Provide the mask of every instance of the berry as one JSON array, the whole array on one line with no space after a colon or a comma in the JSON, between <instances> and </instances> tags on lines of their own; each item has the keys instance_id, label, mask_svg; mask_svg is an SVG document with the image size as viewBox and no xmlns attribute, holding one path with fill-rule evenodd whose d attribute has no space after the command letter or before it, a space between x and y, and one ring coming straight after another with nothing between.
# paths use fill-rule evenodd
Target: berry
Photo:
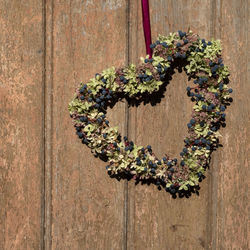
<instances>
[{"instance_id":1,"label":"berry","mask_svg":"<svg viewBox=\"0 0 250 250\"><path fill-rule=\"evenodd\" d=\"M205 106L207 105L202 105L202 109L205 111L207 107Z\"/></svg>"},{"instance_id":2,"label":"berry","mask_svg":"<svg viewBox=\"0 0 250 250\"><path fill-rule=\"evenodd\" d=\"M225 111L225 106L222 105L220 108L221 111Z\"/></svg>"},{"instance_id":3,"label":"berry","mask_svg":"<svg viewBox=\"0 0 250 250\"><path fill-rule=\"evenodd\" d=\"M190 122L192 125L195 124L196 121L193 119L191 119Z\"/></svg>"},{"instance_id":4,"label":"berry","mask_svg":"<svg viewBox=\"0 0 250 250\"><path fill-rule=\"evenodd\" d=\"M105 139L107 138L107 134L105 132L103 135L104 140Z\"/></svg>"},{"instance_id":5,"label":"berry","mask_svg":"<svg viewBox=\"0 0 250 250\"><path fill-rule=\"evenodd\" d=\"M87 117L83 116L81 117L80 118L81 123L82 122L86 122L88 120Z\"/></svg>"},{"instance_id":6,"label":"berry","mask_svg":"<svg viewBox=\"0 0 250 250\"><path fill-rule=\"evenodd\" d=\"M181 46L181 43L178 42L176 45L177 48Z\"/></svg>"},{"instance_id":7,"label":"berry","mask_svg":"<svg viewBox=\"0 0 250 250\"><path fill-rule=\"evenodd\" d=\"M148 164L151 168L153 165L152 161L149 161Z\"/></svg>"},{"instance_id":8,"label":"berry","mask_svg":"<svg viewBox=\"0 0 250 250\"><path fill-rule=\"evenodd\" d=\"M186 38L184 41L184 44L187 44L188 42L188 40Z\"/></svg>"},{"instance_id":9,"label":"berry","mask_svg":"<svg viewBox=\"0 0 250 250\"><path fill-rule=\"evenodd\" d=\"M228 92L231 93L234 91L230 88L229 90L228 88Z\"/></svg>"},{"instance_id":10,"label":"berry","mask_svg":"<svg viewBox=\"0 0 250 250\"><path fill-rule=\"evenodd\" d=\"M141 161L137 161L136 163L139 167L141 165Z\"/></svg>"},{"instance_id":11,"label":"berry","mask_svg":"<svg viewBox=\"0 0 250 250\"><path fill-rule=\"evenodd\" d=\"M177 52L175 55L176 58L179 58L181 56L180 52Z\"/></svg>"},{"instance_id":12,"label":"berry","mask_svg":"<svg viewBox=\"0 0 250 250\"><path fill-rule=\"evenodd\" d=\"M202 122L201 120L200 125L202 128L205 124L205 122L203 121Z\"/></svg>"},{"instance_id":13,"label":"berry","mask_svg":"<svg viewBox=\"0 0 250 250\"><path fill-rule=\"evenodd\" d=\"M152 49L154 49L156 46L156 44L151 44L150 47Z\"/></svg>"},{"instance_id":14,"label":"berry","mask_svg":"<svg viewBox=\"0 0 250 250\"><path fill-rule=\"evenodd\" d=\"M172 188L171 187L170 192L171 194L175 194L177 192L176 189Z\"/></svg>"},{"instance_id":15,"label":"berry","mask_svg":"<svg viewBox=\"0 0 250 250\"><path fill-rule=\"evenodd\" d=\"M81 127L76 127L76 131L80 132L81 131Z\"/></svg>"},{"instance_id":16,"label":"berry","mask_svg":"<svg viewBox=\"0 0 250 250\"><path fill-rule=\"evenodd\" d=\"M202 138L201 141L203 144L206 144L206 139Z\"/></svg>"},{"instance_id":17,"label":"berry","mask_svg":"<svg viewBox=\"0 0 250 250\"><path fill-rule=\"evenodd\" d=\"M223 89L223 83L220 83L219 86L219 90L222 91Z\"/></svg>"},{"instance_id":18,"label":"berry","mask_svg":"<svg viewBox=\"0 0 250 250\"><path fill-rule=\"evenodd\" d=\"M186 35L186 33L179 30L178 33L181 39L182 38Z\"/></svg>"},{"instance_id":19,"label":"berry","mask_svg":"<svg viewBox=\"0 0 250 250\"><path fill-rule=\"evenodd\" d=\"M79 137L81 140L84 136L82 132L77 132L78 137Z\"/></svg>"},{"instance_id":20,"label":"berry","mask_svg":"<svg viewBox=\"0 0 250 250\"><path fill-rule=\"evenodd\" d=\"M166 42L164 42L162 43L163 47L168 48L168 46Z\"/></svg>"},{"instance_id":21,"label":"berry","mask_svg":"<svg viewBox=\"0 0 250 250\"><path fill-rule=\"evenodd\" d=\"M98 118L97 121L99 124L102 123L102 119L100 118Z\"/></svg>"},{"instance_id":22,"label":"berry","mask_svg":"<svg viewBox=\"0 0 250 250\"><path fill-rule=\"evenodd\" d=\"M167 59L168 61L172 61L172 57L170 56L168 56Z\"/></svg>"},{"instance_id":23,"label":"berry","mask_svg":"<svg viewBox=\"0 0 250 250\"><path fill-rule=\"evenodd\" d=\"M175 172L174 168L171 168L168 170L172 173L174 173Z\"/></svg>"},{"instance_id":24,"label":"berry","mask_svg":"<svg viewBox=\"0 0 250 250\"><path fill-rule=\"evenodd\" d=\"M207 109L207 111L210 111L208 112L212 111L212 107L210 106L208 106Z\"/></svg>"},{"instance_id":25,"label":"berry","mask_svg":"<svg viewBox=\"0 0 250 250\"><path fill-rule=\"evenodd\" d=\"M185 162L183 161L181 161L180 165L183 166L185 165Z\"/></svg>"},{"instance_id":26,"label":"berry","mask_svg":"<svg viewBox=\"0 0 250 250\"><path fill-rule=\"evenodd\" d=\"M200 172L197 174L199 178L202 177L202 173Z\"/></svg>"},{"instance_id":27,"label":"berry","mask_svg":"<svg viewBox=\"0 0 250 250\"><path fill-rule=\"evenodd\" d=\"M87 144L88 144L88 140L85 138L83 138L82 141L82 143Z\"/></svg>"}]
</instances>

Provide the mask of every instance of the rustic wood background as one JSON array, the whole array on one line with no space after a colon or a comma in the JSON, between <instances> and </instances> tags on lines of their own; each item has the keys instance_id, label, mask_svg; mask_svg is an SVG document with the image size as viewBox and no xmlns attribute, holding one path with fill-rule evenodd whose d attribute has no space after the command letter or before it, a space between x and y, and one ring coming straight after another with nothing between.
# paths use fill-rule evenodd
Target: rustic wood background
<instances>
[{"instance_id":1,"label":"rustic wood background","mask_svg":"<svg viewBox=\"0 0 250 250\"><path fill-rule=\"evenodd\" d=\"M89 149L78 140L66 107L80 81L86 81L96 73L112 65L121 66L131 62L138 63L140 56L146 55L142 28L140 0L34 0L18 1L0 0L0 136L0 249L78 249L89 250L196 249L248 249L247 221L248 217L248 175L250 135L250 97L248 60L249 56L249 0L150 0L152 34L154 41L157 35L190 28L206 39L214 38L222 40L224 60L230 67L234 102L227 110L227 127L221 130L223 147L213 153L211 168L206 174L207 178L202 182L199 196L194 195L188 199L172 199L168 193L157 190L155 186L137 185L132 181L117 181L106 174L104 163L93 157ZM188 84L185 73L177 73L168 87L163 100L155 106L141 104L138 108L128 107L126 102L120 102L108 114L113 125L119 125L121 132L140 145L151 144L155 152L160 156L167 152L174 157L181 151L188 121L191 113L191 104L185 94L185 89Z\"/></svg>"}]
</instances>

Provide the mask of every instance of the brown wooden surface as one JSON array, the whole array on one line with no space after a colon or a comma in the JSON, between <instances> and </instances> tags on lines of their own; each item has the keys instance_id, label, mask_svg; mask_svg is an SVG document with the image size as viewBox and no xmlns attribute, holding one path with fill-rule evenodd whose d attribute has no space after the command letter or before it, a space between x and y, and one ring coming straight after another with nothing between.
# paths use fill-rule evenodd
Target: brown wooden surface
<instances>
[{"instance_id":1,"label":"brown wooden surface","mask_svg":"<svg viewBox=\"0 0 250 250\"><path fill-rule=\"evenodd\" d=\"M101 0L71 1L67 0L27 1L23 2L0 0L0 109L1 113L0 128L0 249L103 249L107 250L210 249L248 249L247 221L248 217L248 178L250 134L249 72L248 68L249 0L196 0L164 1L150 0L152 35L154 41L157 35L190 28L206 39L214 38L222 40L224 62L230 67L234 102L227 110L227 127L221 130L223 146L213 153L211 167L206 173L207 178L202 182L199 196L193 195L188 199L173 199L164 191L158 191L155 186L139 185L123 180L119 182L106 174L105 163L95 158L90 151L76 136L67 109L67 105L80 81L86 81L96 73L112 65L121 66L129 62L138 63L139 57L146 55L141 20L140 0ZM108 114L112 125L118 125L122 134L126 134L139 145L151 144L155 153L160 157L165 153L178 157L183 145L183 138L187 132L186 125L190 117L192 104L186 96L185 89L189 83L185 74L177 72L168 86L161 102L155 106L141 104L138 108L127 106L126 102L119 102Z\"/></svg>"},{"instance_id":2,"label":"brown wooden surface","mask_svg":"<svg viewBox=\"0 0 250 250\"><path fill-rule=\"evenodd\" d=\"M19 1L0 1L0 119L0 235L0 249L38 249L42 240L42 228L43 198L41 194L43 188L43 164L44 158L43 127L43 112L44 108L43 97L43 29L42 22L43 18L42 5L40 1L36 0L27 0L24 5Z\"/></svg>"}]
</instances>

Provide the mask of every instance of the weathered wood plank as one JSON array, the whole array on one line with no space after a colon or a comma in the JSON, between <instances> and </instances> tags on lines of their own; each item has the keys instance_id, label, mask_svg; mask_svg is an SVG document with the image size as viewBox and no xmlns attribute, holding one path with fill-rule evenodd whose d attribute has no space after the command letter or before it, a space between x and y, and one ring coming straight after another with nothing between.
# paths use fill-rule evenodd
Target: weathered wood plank
<instances>
[{"instance_id":1,"label":"weathered wood plank","mask_svg":"<svg viewBox=\"0 0 250 250\"><path fill-rule=\"evenodd\" d=\"M124 226L125 182L119 182L109 177L106 172L104 163L92 155L90 151L76 136L67 108L68 102L73 98L74 92L80 81L88 81L95 73L113 65L122 66L127 62L127 4L126 0L112 1L68 1L54 1L52 29L53 47L52 69L53 86L52 127L53 134L52 139L52 198L51 202L52 214L51 223L52 241L51 245L52 249L123 249L125 234ZM119 103L108 115L113 125L120 125L120 131L125 132L125 103Z\"/></svg>"},{"instance_id":2,"label":"weathered wood plank","mask_svg":"<svg viewBox=\"0 0 250 250\"><path fill-rule=\"evenodd\" d=\"M129 183L129 220L128 249L203 249L208 247L210 239L209 217L210 207L210 193L209 186L211 173L209 170L206 174L207 178L202 182L199 196L194 195L188 199L172 199L170 195L164 191L158 191L155 186L139 185L135 187L133 183ZM186 96L185 90L188 85L185 73L181 74L177 72L173 77L173 79L165 92L165 96L157 106L145 105L141 105L137 108L130 108L129 119L129 128L130 138L135 140L137 144L146 146L148 144L152 145L153 151L161 158L166 152L172 157L177 156L177 159L183 147L183 140L187 130L186 125L190 118L192 104ZM197 32L204 38L211 38L212 28L211 29L212 1L150 1L152 33L154 40L158 34L166 34L179 30L186 30L190 27L193 31ZM141 22L140 23L141 16L140 1L136 1L131 7L131 20L138 18L139 23L131 27L131 60L137 63L139 57L145 54L145 48Z\"/></svg>"},{"instance_id":3,"label":"weathered wood plank","mask_svg":"<svg viewBox=\"0 0 250 250\"><path fill-rule=\"evenodd\" d=\"M250 91L249 82L249 51L248 47L249 43L249 1L245 0L237 1L231 0L229 1L216 1L215 37L222 40L223 51L225 64L229 65L231 73L230 79L232 87L234 90L233 95L234 103L228 108L227 115L227 124L226 128L222 130L222 137L221 142L223 146L215 155L213 165L213 170L215 174L214 200L213 213L214 221L212 249L249 249L248 224L248 206L249 200L247 194L249 178L248 171L250 164L250 134L249 130L250 126L250 104L249 95Z\"/></svg>"},{"instance_id":4,"label":"weathered wood plank","mask_svg":"<svg viewBox=\"0 0 250 250\"><path fill-rule=\"evenodd\" d=\"M34 0L29 0L24 3L17 1L10 1L0 0L0 7L0 111L1 115L0 124L0 223L0 249L39 249L42 245L43 229L41 225L42 216L43 170L43 52L43 28L42 1Z\"/></svg>"}]
</instances>

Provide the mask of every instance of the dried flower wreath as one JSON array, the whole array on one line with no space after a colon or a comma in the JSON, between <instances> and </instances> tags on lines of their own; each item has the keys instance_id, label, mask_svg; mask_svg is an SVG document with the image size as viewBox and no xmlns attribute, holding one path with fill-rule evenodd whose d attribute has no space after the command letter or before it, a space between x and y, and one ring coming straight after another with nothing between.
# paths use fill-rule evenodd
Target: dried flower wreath
<instances>
[{"instance_id":1,"label":"dried flower wreath","mask_svg":"<svg viewBox=\"0 0 250 250\"><path fill-rule=\"evenodd\" d=\"M109 164L106 168L109 174L117 176L130 176L137 180L150 180L159 187L163 187L172 194L198 189L198 183L203 179L205 170L209 164L211 152L218 146L220 134L218 130L225 120L225 109L232 99L230 95L232 89L227 87L229 74L228 67L224 65L221 56L221 46L218 40L207 41L191 31L185 32L179 31L165 36L159 36L157 41L150 46L153 51L152 58L146 57L138 67L132 64L126 67L116 69L112 67L105 70L86 83L81 83L74 99L69 105L69 110L79 137L95 154L106 160ZM184 140L185 146L180 154L181 158L179 164L176 158L170 159L167 155L160 159L155 156L150 145L145 147L136 145L126 137L122 139L116 127L110 127L106 114L107 107L123 98L139 99L144 95L150 95L154 92L157 92L169 73L177 65L185 65L184 69L189 78L194 80L194 86L186 88L187 94L194 103L191 121L187 124L188 134Z\"/></svg>"}]
</instances>

